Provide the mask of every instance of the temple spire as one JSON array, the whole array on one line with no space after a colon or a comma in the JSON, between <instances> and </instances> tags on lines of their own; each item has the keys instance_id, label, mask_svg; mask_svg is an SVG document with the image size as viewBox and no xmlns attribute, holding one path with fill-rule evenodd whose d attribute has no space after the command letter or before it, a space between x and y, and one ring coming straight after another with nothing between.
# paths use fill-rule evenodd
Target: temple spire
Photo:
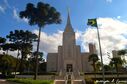
<instances>
[{"instance_id":1,"label":"temple spire","mask_svg":"<svg viewBox=\"0 0 127 84\"><path fill-rule=\"evenodd\" d=\"M65 30L65 32L74 32L71 24L70 16L69 9L68 11L68 15L67 22Z\"/></svg>"},{"instance_id":2,"label":"temple spire","mask_svg":"<svg viewBox=\"0 0 127 84\"><path fill-rule=\"evenodd\" d=\"M70 16L69 10L68 9L68 13L67 24L70 25L71 25Z\"/></svg>"}]
</instances>

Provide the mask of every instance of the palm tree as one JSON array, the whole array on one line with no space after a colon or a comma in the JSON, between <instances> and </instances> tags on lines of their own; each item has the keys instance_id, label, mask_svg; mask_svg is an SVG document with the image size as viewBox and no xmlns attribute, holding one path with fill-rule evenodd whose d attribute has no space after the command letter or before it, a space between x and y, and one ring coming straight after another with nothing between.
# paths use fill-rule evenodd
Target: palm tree
<instances>
[{"instance_id":1,"label":"palm tree","mask_svg":"<svg viewBox=\"0 0 127 84\"><path fill-rule=\"evenodd\" d=\"M104 72L109 71L111 70L111 66L109 65L104 65L104 69L106 71Z\"/></svg>"},{"instance_id":2,"label":"palm tree","mask_svg":"<svg viewBox=\"0 0 127 84\"><path fill-rule=\"evenodd\" d=\"M98 61L96 63L96 71L99 71L97 72L101 71L102 67L101 63L102 62Z\"/></svg>"},{"instance_id":3,"label":"palm tree","mask_svg":"<svg viewBox=\"0 0 127 84\"><path fill-rule=\"evenodd\" d=\"M89 55L89 62L92 61L92 65L95 73L95 78L96 76L96 61L97 63L99 59L97 54L93 54Z\"/></svg>"},{"instance_id":4,"label":"palm tree","mask_svg":"<svg viewBox=\"0 0 127 84\"><path fill-rule=\"evenodd\" d=\"M125 55L127 54L127 50L125 49L121 50L119 50L118 53L118 55L122 56L124 63L126 63Z\"/></svg>"},{"instance_id":5,"label":"palm tree","mask_svg":"<svg viewBox=\"0 0 127 84\"><path fill-rule=\"evenodd\" d=\"M116 58L112 58L110 62L110 65L113 66L114 64L117 74L117 78L119 76L118 71L118 67L121 66L122 66L123 62L123 60L119 57L114 57Z\"/></svg>"},{"instance_id":6,"label":"palm tree","mask_svg":"<svg viewBox=\"0 0 127 84\"><path fill-rule=\"evenodd\" d=\"M29 2L26 6L26 9L25 10L20 12L20 18L27 18L29 20L29 24L32 25L37 25L39 28L38 40L37 45L37 49L36 62L36 66L35 70L36 68L35 72L34 79L36 79L38 71L38 57L39 47L40 41L41 29L45 27L43 26L47 26L46 25L55 23L57 24L61 23L60 14L61 13L57 12L55 8L50 6L51 5L42 2L38 2L36 8L34 4L30 3Z\"/></svg>"}]
</instances>

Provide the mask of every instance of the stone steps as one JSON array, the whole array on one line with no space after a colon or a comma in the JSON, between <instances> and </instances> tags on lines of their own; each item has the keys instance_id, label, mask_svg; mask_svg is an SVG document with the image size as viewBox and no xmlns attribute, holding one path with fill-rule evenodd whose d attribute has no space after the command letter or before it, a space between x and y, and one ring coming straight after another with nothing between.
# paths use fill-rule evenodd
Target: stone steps
<instances>
[{"instance_id":1,"label":"stone steps","mask_svg":"<svg viewBox=\"0 0 127 84\"><path fill-rule=\"evenodd\" d=\"M71 83L74 84L85 84L87 83L83 82L83 80L75 80Z\"/></svg>"},{"instance_id":2,"label":"stone steps","mask_svg":"<svg viewBox=\"0 0 127 84\"><path fill-rule=\"evenodd\" d=\"M72 84L86 84L85 81L81 80L74 80L73 79ZM54 84L66 84L65 81L66 80L56 80L55 79Z\"/></svg>"},{"instance_id":3,"label":"stone steps","mask_svg":"<svg viewBox=\"0 0 127 84\"><path fill-rule=\"evenodd\" d=\"M65 84L65 80L56 80L55 79L54 84Z\"/></svg>"}]
</instances>

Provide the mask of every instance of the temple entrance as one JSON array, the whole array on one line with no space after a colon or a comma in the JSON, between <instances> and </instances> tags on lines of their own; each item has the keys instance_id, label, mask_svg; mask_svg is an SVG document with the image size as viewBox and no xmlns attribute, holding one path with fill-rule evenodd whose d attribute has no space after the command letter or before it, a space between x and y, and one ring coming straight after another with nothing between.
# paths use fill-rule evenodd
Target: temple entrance
<instances>
[{"instance_id":1,"label":"temple entrance","mask_svg":"<svg viewBox=\"0 0 127 84\"><path fill-rule=\"evenodd\" d=\"M72 64L67 64L66 67L66 71L69 72L73 72L73 68Z\"/></svg>"}]
</instances>

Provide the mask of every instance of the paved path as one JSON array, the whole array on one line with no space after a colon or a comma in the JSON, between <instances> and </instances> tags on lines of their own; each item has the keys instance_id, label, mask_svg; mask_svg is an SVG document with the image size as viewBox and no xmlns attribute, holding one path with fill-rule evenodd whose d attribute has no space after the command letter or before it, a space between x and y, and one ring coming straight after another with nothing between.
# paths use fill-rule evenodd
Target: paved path
<instances>
[{"instance_id":1,"label":"paved path","mask_svg":"<svg viewBox=\"0 0 127 84\"><path fill-rule=\"evenodd\" d=\"M0 79L0 84L18 84L20 83L9 82L4 79Z\"/></svg>"}]
</instances>

